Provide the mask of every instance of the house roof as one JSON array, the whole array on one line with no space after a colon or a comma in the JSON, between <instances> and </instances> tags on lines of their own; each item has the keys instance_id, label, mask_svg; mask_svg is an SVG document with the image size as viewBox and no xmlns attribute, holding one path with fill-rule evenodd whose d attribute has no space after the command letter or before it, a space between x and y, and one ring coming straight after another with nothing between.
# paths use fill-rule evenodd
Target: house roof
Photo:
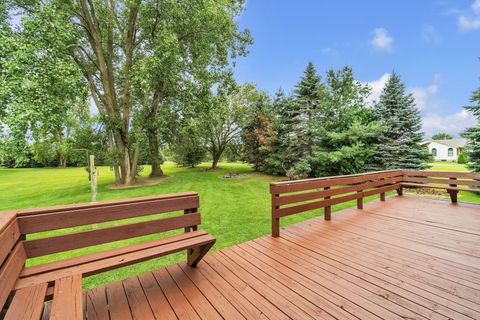
<instances>
[{"instance_id":1,"label":"house roof","mask_svg":"<svg viewBox=\"0 0 480 320\"><path fill-rule=\"evenodd\" d=\"M465 147L467 143L466 139L460 138L456 139L440 140L430 140L431 142L435 142L441 144L451 147L458 148L463 148Z\"/></svg>"}]
</instances>

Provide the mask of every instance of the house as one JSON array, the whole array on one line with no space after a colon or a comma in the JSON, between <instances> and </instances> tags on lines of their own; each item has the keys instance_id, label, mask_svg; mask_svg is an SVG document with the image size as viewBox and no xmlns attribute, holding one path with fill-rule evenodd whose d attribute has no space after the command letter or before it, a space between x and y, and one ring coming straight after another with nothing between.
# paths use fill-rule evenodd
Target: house
<instances>
[{"instance_id":1,"label":"house","mask_svg":"<svg viewBox=\"0 0 480 320\"><path fill-rule=\"evenodd\" d=\"M436 140L431 140L425 141L428 147L429 153L433 156L436 161L457 161L458 156L464 149L467 143L466 139L460 139Z\"/></svg>"}]
</instances>

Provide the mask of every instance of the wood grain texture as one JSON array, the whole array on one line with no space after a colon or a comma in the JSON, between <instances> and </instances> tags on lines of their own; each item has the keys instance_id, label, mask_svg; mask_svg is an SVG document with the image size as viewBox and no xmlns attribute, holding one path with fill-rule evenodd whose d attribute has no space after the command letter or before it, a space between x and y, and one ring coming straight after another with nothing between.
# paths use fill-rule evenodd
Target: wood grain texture
<instances>
[{"instance_id":1,"label":"wood grain texture","mask_svg":"<svg viewBox=\"0 0 480 320\"><path fill-rule=\"evenodd\" d=\"M24 241L25 249L29 258L90 246L156 233L197 225L201 222L199 213L191 213L191 214L145 221L117 226L85 231L38 239Z\"/></svg>"},{"instance_id":2,"label":"wood grain texture","mask_svg":"<svg viewBox=\"0 0 480 320\"><path fill-rule=\"evenodd\" d=\"M53 296L52 307L50 313L50 320L83 320L83 313L82 276L78 274L69 277L61 278L55 281L54 298Z\"/></svg>"},{"instance_id":3,"label":"wood grain texture","mask_svg":"<svg viewBox=\"0 0 480 320\"><path fill-rule=\"evenodd\" d=\"M172 212L185 209L198 208L199 204L199 199L197 195L179 197L152 199L141 202L140 201L124 203L117 203L95 207L82 207L84 206L75 207L67 206L70 208L63 211L45 212L23 216L19 216L18 221L20 226L21 232L25 234L91 224L103 222L112 221L160 213Z\"/></svg>"},{"instance_id":4,"label":"wood grain texture","mask_svg":"<svg viewBox=\"0 0 480 320\"><path fill-rule=\"evenodd\" d=\"M39 320L42 314L45 296L47 288L47 283L43 283L38 285L21 289L16 292L4 318L6 320Z\"/></svg>"},{"instance_id":5,"label":"wood grain texture","mask_svg":"<svg viewBox=\"0 0 480 320\"><path fill-rule=\"evenodd\" d=\"M119 298L110 295L107 300L110 310L123 306L142 306L139 310L147 310L147 304L157 318L159 313L167 319L214 319L219 316L224 319L406 319L467 320L480 319L480 205L454 204L448 202L402 196L388 198L386 202L375 200L364 204L363 210L352 208L336 212L336 218L326 222L321 216L283 228L280 238L266 236L208 254L196 268L191 268L184 262L137 276L142 288L137 284L131 287L143 291L127 296L124 291L131 279L105 285L106 293L118 290ZM127 318L133 318L133 310L124 307L122 314Z\"/></svg>"},{"instance_id":6,"label":"wood grain texture","mask_svg":"<svg viewBox=\"0 0 480 320\"><path fill-rule=\"evenodd\" d=\"M26 256L23 244L20 242L16 244L16 245L6 260L1 266L0 271L0 306L4 305L14 285L18 278L26 260Z\"/></svg>"}]
</instances>

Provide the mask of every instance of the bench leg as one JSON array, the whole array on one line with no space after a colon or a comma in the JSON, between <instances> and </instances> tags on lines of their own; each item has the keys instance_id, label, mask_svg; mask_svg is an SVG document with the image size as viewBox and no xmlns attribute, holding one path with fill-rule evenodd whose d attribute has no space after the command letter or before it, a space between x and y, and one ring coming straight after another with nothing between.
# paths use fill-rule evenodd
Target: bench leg
<instances>
[{"instance_id":1,"label":"bench leg","mask_svg":"<svg viewBox=\"0 0 480 320\"><path fill-rule=\"evenodd\" d=\"M452 203L457 203L457 197L458 191L456 190L448 190L451 200Z\"/></svg>"},{"instance_id":2,"label":"bench leg","mask_svg":"<svg viewBox=\"0 0 480 320\"><path fill-rule=\"evenodd\" d=\"M187 249L187 264L191 267L196 267L196 266L200 260L201 260L214 244L216 242L214 241L213 241L209 243L208 244L191 249Z\"/></svg>"},{"instance_id":3,"label":"bench leg","mask_svg":"<svg viewBox=\"0 0 480 320\"><path fill-rule=\"evenodd\" d=\"M403 189L401 186L397 189L396 190L396 191L398 195L398 196L402 196L403 194Z\"/></svg>"}]
</instances>

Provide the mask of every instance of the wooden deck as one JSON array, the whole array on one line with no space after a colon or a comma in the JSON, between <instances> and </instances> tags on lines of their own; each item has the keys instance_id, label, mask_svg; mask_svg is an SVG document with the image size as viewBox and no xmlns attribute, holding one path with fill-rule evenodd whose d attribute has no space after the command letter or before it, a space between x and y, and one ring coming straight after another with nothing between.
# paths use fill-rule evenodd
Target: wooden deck
<instances>
[{"instance_id":1,"label":"wooden deck","mask_svg":"<svg viewBox=\"0 0 480 320\"><path fill-rule=\"evenodd\" d=\"M460 204L395 195L384 202L376 201L365 204L363 210L350 209L335 213L332 221L326 221L321 217L283 228L278 239L269 235L207 255L195 270L182 263L96 288L85 293L84 313L88 319L289 319L480 319L480 205Z\"/></svg>"}]
</instances>

